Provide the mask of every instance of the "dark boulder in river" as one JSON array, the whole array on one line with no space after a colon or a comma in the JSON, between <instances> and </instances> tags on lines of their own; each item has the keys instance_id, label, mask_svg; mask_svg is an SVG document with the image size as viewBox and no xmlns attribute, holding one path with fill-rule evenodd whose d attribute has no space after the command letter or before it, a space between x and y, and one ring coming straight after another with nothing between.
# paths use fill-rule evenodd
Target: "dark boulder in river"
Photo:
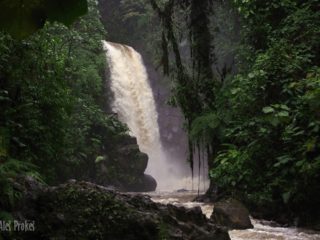
<instances>
[{"instance_id":1,"label":"dark boulder in river","mask_svg":"<svg viewBox=\"0 0 320 240\"><path fill-rule=\"evenodd\" d=\"M145 174L140 177L139 177L132 183L128 185L125 185L127 190L128 189L134 192L150 192L155 190L157 186L157 182L156 181L152 176Z\"/></svg>"},{"instance_id":2,"label":"dark boulder in river","mask_svg":"<svg viewBox=\"0 0 320 240\"><path fill-rule=\"evenodd\" d=\"M180 193L184 193L189 191L185 189L179 189L177 190L176 191L176 192Z\"/></svg>"},{"instance_id":3,"label":"dark boulder in river","mask_svg":"<svg viewBox=\"0 0 320 240\"><path fill-rule=\"evenodd\" d=\"M240 202L237 200L231 198L227 199L221 200L215 203L214 204L214 209L212 214L210 218L214 223L218 225L227 227L230 229L244 229L253 228L253 226L250 220L249 216L249 212L247 208Z\"/></svg>"},{"instance_id":4,"label":"dark boulder in river","mask_svg":"<svg viewBox=\"0 0 320 240\"><path fill-rule=\"evenodd\" d=\"M34 183L29 179L23 179L17 182L17 187L21 193L22 197L21 202L13 211L13 217L20 221L29 220L34 221L35 231L7 233L15 235L6 236L12 239L75 239L116 240L159 240L165 239L186 240L198 240L203 239L222 240L226 240L230 239L226 230L213 224L210 220L205 217L199 209L187 209L170 205L163 205L153 202L149 196L137 194L124 194L101 186L86 182L79 182L74 180L64 184L54 187L50 187Z\"/></svg>"}]
</instances>

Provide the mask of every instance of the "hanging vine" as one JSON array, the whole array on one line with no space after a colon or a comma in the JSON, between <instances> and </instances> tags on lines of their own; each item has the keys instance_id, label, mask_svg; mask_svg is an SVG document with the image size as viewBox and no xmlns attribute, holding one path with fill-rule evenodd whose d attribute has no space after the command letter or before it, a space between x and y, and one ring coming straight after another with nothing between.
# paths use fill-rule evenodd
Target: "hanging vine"
<instances>
[{"instance_id":1,"label":"hanging vine","mask_svg":"<svg viewBox=\"0 0 320 240\"><path fill-rule=\"evenodd\" d=\"M183 111L186 121L186 129L190 134L192 125L196 117L213 105L214 97L214 88L217 82L214 74L212 68L215 58L213 54L213 50L212 41L213 37L209 28L210 21L209 17L212 11L213 0L207 0L203 1L189 0L179 1L171 0L161 3L155 0L149 0L153 8L161 20L162 28L162 61L164 75L174 74L177 82L177 87L175 90L175 96L176 102ZM178 10L182 11L185 15L188 32L190 54L192 63L191 75L187 70L184 64L178 40L175 31L174 18L177 14ZM194 152L209 149L205 146L201 147L200 144L209 144L207 143L202 143L191 138L189 134L189 160L193 178L194 164ZM169 58L171 52L173 54L175 65L174 69L170 69ZM199 154L199 172L200 173L201 162ZM210 152L205 154L210 157ZM202 156L206 155L202 152Z\"/></svg>"}]
</instances>

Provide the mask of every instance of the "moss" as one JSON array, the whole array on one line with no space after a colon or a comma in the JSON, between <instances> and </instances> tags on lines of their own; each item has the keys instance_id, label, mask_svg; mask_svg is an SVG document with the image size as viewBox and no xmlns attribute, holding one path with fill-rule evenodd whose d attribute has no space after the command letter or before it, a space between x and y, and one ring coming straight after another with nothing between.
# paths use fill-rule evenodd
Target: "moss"
<instances>
[{"instance_id":1,"label":"moss","mask_svg":"<svg viewBox=\"0 0 320 240\"><path fill-rule=\"evenodd\" d=\"M206 224L206 221L199 221L199 218L205 218L200 211L194 211L186 210L173 206L164 206L152 202L150 198L143 195L122 194L88 182L78 182L74 180L57 187L38 186L28 190L22 200L20 207L14 214L15 219L22 220L29 219L35 222L35 232L13 232L14 236L4 239L29 240L33 239L52 240L77 239L94 240L157 240L176 239L178 233L182 236L183 232L187 230L186 236L183 235L183 239L197 239L193 236L207 235L207 232L215 233L217 229L212 225ZM227 233L224 233L223 238L216 239L227 239Z\"/></svg>"},{"instance_id":2,"label":"moss","mask_svg":"<svg viewBox=\"0 0 320 240\"><path fill-rule=\"evenodd\" d=\"M39 233L42 238L58 238L62 236L68 239L120 239L124 232L129 231L130 223L134 220L135 211L120 201L116 199L113 192L104 191L98 188L90 187L84 185L78 184L64 187L43 197L40 202L40 213L39 218L36 222L41 225L38 225Z\"/></svg>"},{"instance_id":3,"label":"moss","mask_svg":"<svg viewBox=\"0 0 320 240\"><path fill-rule=\"evenodd\" d=\"M167 224L165 222L161 221L158 226L159 231L158 234L158 240L168 240L169 238L169 232Z\"/></svg>"}]
</instances>

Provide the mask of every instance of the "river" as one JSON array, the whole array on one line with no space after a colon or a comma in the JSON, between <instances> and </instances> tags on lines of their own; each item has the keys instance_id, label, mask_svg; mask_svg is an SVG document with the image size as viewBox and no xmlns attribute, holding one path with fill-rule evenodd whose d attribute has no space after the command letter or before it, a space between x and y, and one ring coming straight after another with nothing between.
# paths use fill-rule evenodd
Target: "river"
<instances>
[{"instance_id":1,"label":"river","mask_svg":"<svg viewBox=\"0 0 320 240\"><path fill-rule=\"evenodd\" d=\"M320 240L320 232L317 232L305 229L301 229L292 227L275 227L276 224L271 222L252 219L254 227L253 229L243 230L237 230L229 231L230 236L232 240ZM197 196L197 192L189 191L183 192L157 192L147 193L151 198L154 202L165 204L171 204L188 208L200 206L204 214L209 218L213 211L213 204L202 203L198 202L191 202Z\"/></svg>"}]
</instances>

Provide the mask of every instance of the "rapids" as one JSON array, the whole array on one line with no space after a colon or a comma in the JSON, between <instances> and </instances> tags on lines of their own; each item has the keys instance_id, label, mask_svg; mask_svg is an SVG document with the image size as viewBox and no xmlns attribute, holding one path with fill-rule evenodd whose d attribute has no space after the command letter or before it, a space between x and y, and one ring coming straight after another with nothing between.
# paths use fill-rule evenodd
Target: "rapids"
<instances>
[{"instance_id":1,"label":"rapids","mask_svg":"<svg viewBox=\"0 0 320 240\"><path fill-rule=\"evenodd\" d=\"M305 229L301 229L292 227L275 227L273 222L251 219L254 226L254 229L242 230L237 230L229 231L229 233L231 240L320 240L320 232L317 232ZM191 202L197 195L197 191L186 191L182 192L159 192L145 193L150 196L153 201L163 204L171 204L188 208L199 206L204 214L209 218L213 211L214 206L211 204L196 202Z\"/></svg>"}]
</instances>

